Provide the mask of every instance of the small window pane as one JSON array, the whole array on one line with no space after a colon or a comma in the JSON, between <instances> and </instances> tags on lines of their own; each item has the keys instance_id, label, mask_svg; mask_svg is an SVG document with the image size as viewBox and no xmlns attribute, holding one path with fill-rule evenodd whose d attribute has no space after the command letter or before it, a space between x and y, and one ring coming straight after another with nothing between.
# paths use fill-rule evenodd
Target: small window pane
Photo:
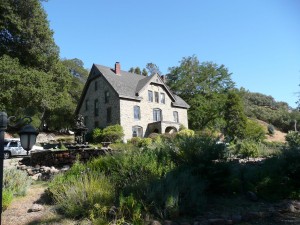
<instances>
[{"instance_id":1,"label":"small window pane","mask_svg":"<svg viewBox=\"0 0 300 225\"><path fill-rule=\"evenodd\" d=\"M174 122L177 122L178 124L179 120L178 113L179 112L175 111L173 113L174 118Z\"/></svg>"},{"instance_id":2,"label":"small window pane","mask_svg":"<svg viewBox=\"0 0 300 225\"><path fill-rule=\"evenodd\" d=\"M134 119L136 120L140 120L141 116L140 115L140 107L138 106L134 106Z\"/></svg>"},{"instance_id":3,"label":"small window pane","mask_svg":"<svg viewBox=\"0 0 300 225\"><path fill-rule=\"evenodd\" d=\"M11 142L10 145L10 147L18 147L18 143L16 142Z\"/></svg>"},{"instance_id":4,"label":"small window pane","mask_svg":"<svg viewBox=\"0 0 300 225\"><path fill-rule=\"evenodd\" d=\"M155 102L158 103L159 103L159 93L157 92L155 92Z\"/></svg>"},{"instance_id":5,"label":"small window pane","mask_svg":"<svg viewBox=\"0 0 300 225\"><path fill-rule=\"evenodd\" d=\"M159 109L153 109L153 121L161 121L162 119L162 111Z\"/></svg>"},{"instance_id":6,"label":"small window pane","mask_svg":"<svg viewBox=\"0 0 300 225\"><path fill-rule=\"evenodd\" d=\"M162 104L165 104L165 94L164 93L160 93L161 101Z\"/></svg>"},{"instance_id":7,"label":"small window pane","mask_svg":"<svg viewBox=\"0 0 300 225\"><path fill-rule=\"evenodd\" d=\"M153 102L153 92L149 90L148 93L148 100L149 102Z\"/></svg>"},{"instance_id":8,"label":"small window pane","mask_svg":"<svg viewBox=\"0 0 300 225\"><path fill-rule=\"evenodd\" d=\"M105 103L109 103L110 94L109 91L105 91Z\"/></svg>"}]
</instances>

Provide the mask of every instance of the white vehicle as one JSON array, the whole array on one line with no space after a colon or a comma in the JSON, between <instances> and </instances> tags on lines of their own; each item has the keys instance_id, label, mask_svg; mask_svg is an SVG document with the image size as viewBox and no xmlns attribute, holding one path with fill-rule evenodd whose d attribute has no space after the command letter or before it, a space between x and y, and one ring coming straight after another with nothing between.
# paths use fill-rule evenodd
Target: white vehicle
<instances>
[{"instance_id":1,"label":"white vehicle","mask_svg":"<svg viewBox=\"0 0 300 225\"><path fill-rule=\"evenodd\" d=\"M22 148L21 144L20 139L5 139L4 142L4 159L7 159L13 156L18 156L27 155L27 151ZM30 154L31 151L40 150L44 150L43 147L34 145L32 149L33 150L30 150L28 154Z\"/></svg>"}]
</instances>

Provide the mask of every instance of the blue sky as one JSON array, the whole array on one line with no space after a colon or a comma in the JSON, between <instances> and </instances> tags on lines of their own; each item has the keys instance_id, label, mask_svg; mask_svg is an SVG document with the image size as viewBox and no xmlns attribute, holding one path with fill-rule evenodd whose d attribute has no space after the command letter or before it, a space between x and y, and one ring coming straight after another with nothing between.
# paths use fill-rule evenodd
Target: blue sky
<instances>
[{"instance_id":1,"label":"blue sky","mask_svg":"<svg viewBox=\"0 0 300 225\"><path fill-rule=\"evenodd\" d=\"M278 101L284 101L294 108L298 97L300 78L300 1L296 0L188 0L154 0L148 1L128 0L124 1L118 0L50 0L43 3L51 28L54 32L54 39L60 50L60 56L67 59L78 58L82 60L86 68L90 69L93 63L113 67L115 62L121 62L121 70L127 70L131 67L137 67L144 68L148 62L152 62L158 65L163 74L168 73L168 67L179 66L179 61L184 57L196 55L201 62L212 61L220 65L224 64L232 74L232 78L238 88L243 87L251 91L273 96Z\"/></svg>"}]
</instances>

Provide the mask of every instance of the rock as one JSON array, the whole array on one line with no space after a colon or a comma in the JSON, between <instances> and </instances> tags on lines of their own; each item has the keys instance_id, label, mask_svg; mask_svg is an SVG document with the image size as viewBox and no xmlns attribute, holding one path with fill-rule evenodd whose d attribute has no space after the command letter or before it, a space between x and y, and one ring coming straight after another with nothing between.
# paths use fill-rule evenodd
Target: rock
<instances>
[{"instance_id":1,"label":"rock","mask_svg":"<svg viewBox=\"0 0 300 225\"><path fill-rule=\"evenodd\" d=\"M160 225L162 224L158 221L155 220L151 221L151 225Z\"/></svg>"},{"instance_id":2,"label":"rock","mask_svg":"<svg viewBox=\"0 0 300 225\"><path fill-rule=\"evenodd\" d=\"M21 165L19 168L19 169L24 170L28 169L27 168L27 166L25 165Z\"/></svg>"},{"instance_id":3,"label":"rock","mask_svg":"<svg viewBox=\"0 0 300 225\"><path fill-rule=\"evenodd\" d=\"M33 170L31 169L27 169L27 173L29 176L33 176L34 174Z\"/></svg>"},{"instance_id":4,"label":"rock","mask_svg":"<svg viewBox=\"0 0 300 225\"><path fill-rule=\"evenodd\" d=\"M27 211L30 212L37 212L45 210L44 209L44 207L42 205L38 204L33 204L32 207Z\"/></svg>"},{"instance_id":5,"label":"rock","mask_svg":"<svg viewBox=\"0 0 300 225\"><path fill-rule=\"evenodd\" d=\"M257 195L253 192L252 191L248 191L246 194L247 198L252 201L258 201L258 199Z\"/></svg>"},{"instance_id":6,"label":"rock","mask_svg":"<svg viewBox=\"0 0 300 225\"><path fill-rule=\"evenodd\" d=\"M59 170L52 166L50 170L51 175L52 174L56 174L60 172Z\"/></svg>"},{"instance_id":7,"label":"rock","mask_svg":"<svg viewBox=\"0 0 300 225\"><path fill-rule=\"evenodd\" d=\"M295 204L293 204L290 202L286 203L283 205L283 206L281 211L284 212L292 212L292 213L297 211L294 205Z\"/></svg>"},{"instance_id":8,"label":"rock","mask_svg":"<svg viewBox=\"0 0 300 225\"><path fill-rule=\"evenodd\" d=\"M42 175L41 173L38 173L30 177L32 178L32 179L36 181L39 180Z\"/></svg>"},{"instance_id":9,"label":"rock","mask_svg":"<svg viewBox=\"0 0 300 225\"><path fill-rule=\"evenodd\" d=\"M70 166L68 165L64 165L62 169L60 170L63 172L64 172L70 169Z\"/></svg>"}]
</instances>

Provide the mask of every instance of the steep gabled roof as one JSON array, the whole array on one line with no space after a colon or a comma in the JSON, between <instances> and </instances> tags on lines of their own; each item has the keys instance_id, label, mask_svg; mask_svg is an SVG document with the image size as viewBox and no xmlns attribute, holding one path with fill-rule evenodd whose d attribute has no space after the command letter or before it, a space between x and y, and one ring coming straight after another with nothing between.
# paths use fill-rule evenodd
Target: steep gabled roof
<instances>
[{"instance_id":1,"label":"steep gabled roof","mask_svg":"<svg viewBox=\"0 0 300 225\"><path fill-rule=\"evenodd\" d=\"M172 105L175 107L189 108L189 105L182 99L171 92L169 88L168 88L157 74L150 76L145 76L124 71L120 71L120 74L116 74L114 69L105 66L94 64L91 70L90 74L86 83L79 103L76 110L76 114L78 113L86 93L90 83L92 80L102 75L115 91L120 98L124 98L141 101L139 94L149 83L156 83L162 86L166 91L172 100ZM158 82L155 81L158 79Z\"/></svg>"}]
</instances>

